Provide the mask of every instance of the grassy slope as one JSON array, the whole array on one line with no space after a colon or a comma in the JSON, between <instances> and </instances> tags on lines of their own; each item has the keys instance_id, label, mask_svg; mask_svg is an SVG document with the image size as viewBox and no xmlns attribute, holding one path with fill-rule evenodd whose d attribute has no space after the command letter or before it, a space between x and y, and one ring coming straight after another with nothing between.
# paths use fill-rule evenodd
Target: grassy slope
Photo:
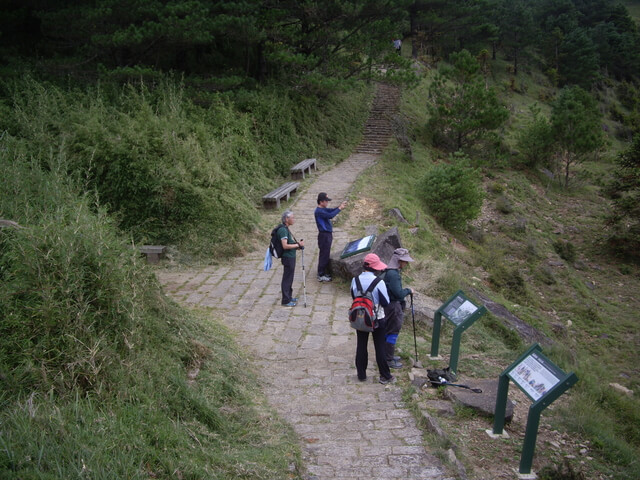
<instances>
[{"instance_id":1,"label":"grassy slope","mask_svg":"<svg viewBox=\"0 0 640 480\"><path fill-rule=\"evenodd\" d=\"M419 199L418 184L425 170L444 156L427 147L427 136L421 126L427 122L423 103L426 93L426 82L414 91L406 92L402 109L414 126L414 162L410 163L394 147L388 150L383 161L359 180L360 196L353 209L372 213L359 216L361 224L378 223L381 230L396 223L383 213L397 206L412 225L418 217L418 234L411 234L407 225L399 225L403 241L418 259L405 274L407 282L430 296L444 300L458 289L477 288L553 339L557 345L545 351L564 371L575 371L581 380L554 409L544 413L551 423L590 443L594 459L581 467L587 475L607 474L626 479L639 478L640 468L635 460L640 452L640 401L612 391L608 384L614 381L638 392L640 373L636 361L640 338L637 323L637 313L640 303L634 292L640 291L640 271L637 267L623 264L608 255L603 245L604 235L603 219L609 208L608 202L600 193L600 188L612 167L613 149L597 161L586 162L576 169L572 188L565 192L540 173L513 169L501 162L483 167L486 198L481 218L474 222L484 234L481 241L474 241L463 234L456 236L444 231L432 221ZM464 334L460 369L463 374L477 377L496 376L526 348L499 320L488 315ZM513 114L501 138L511 144L513 132L527 120L529 104L547 96L551 89L536 72L521 75L516 82L516 91L510 88L502 64L494 66L494 81ZM568 262L559 257L553 247L559 239L575 246L576 260ZM539 446L537 453L541 461L555 461L555 450ZM506 197L513 207L512 213L502 214L497 206L499 197ZM413 338L407 334L400 339L404 352L413 352ZM509 283L514 277L523 281L524 289L515 294ZM448 353L450 330L444 333L442 351ZM421 342L419 353L424 359L429 350L429 343ZM475 454L492 455L486 450Z\"/></svg>"},{"instance_id":2,"label":"grassy slope","mask_svg":"<svg viewBox=\"0 0 640 480\"><path fill-rule=\"evenodd\" d=\"M0 139L0 169L5 176L0 186L0 217L18 222L24 229L0 229L0 408L0 477L4 479L73 478L286 479L299 477L300 450L296 436L267 405L250 361L238 348L230 333L208 314L181 310L163 296L154 278L104 210L96 206L95 193L85 193L68 176L70 162L65 148L54 148L55 153L29 151L30 142L6 132ZM337 152L345 146L343 136L360 128L367 104L354 105L358 98L367 98L365 88L355 95L337 94L321 113L316 108L301 122L310 135L300 137L300 130L279 131L269 144L275 148L281 140L295 147L308 141L327 165L343 156ZM256 95L252 102L269 104L273 97ZM47 125L61 121L44 115L35 117ZM39 132L53 134L45 125Z\"/></svg>"}]
</instances>

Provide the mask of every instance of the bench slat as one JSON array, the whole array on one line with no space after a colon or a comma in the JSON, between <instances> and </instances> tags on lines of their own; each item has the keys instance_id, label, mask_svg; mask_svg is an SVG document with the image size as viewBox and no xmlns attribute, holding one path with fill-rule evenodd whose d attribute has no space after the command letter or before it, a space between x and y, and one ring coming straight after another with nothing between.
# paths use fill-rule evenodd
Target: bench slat
<instances>
[{"instance_id":1,"label":"bench slat","mask_svg":"<svg viewBox=\"0 0 640 480\"><path fill-rule=\"evenodd\" d=\"M302 161L292 167L291 168L291 175L296 178L300 178L300 175L304 180L305 174L308 171L309 174L311 174L311 167L315 170L317 169L316 162L316 158L310 158Z\"/></svg>"},{"instance_id":2,"label":"bench slat","mask_svg":"<svg viewBox=\"0 0 640 480\"><path fill-rule=\"evenodd\" d=\"M285 197L288 201L291 194L295 192L299 186L299 182L287 182L276 189L263 196L263 202L267 207L272 206L275 201L276 208L280 208L280 200Z\"/></svg>"}]
</instances>

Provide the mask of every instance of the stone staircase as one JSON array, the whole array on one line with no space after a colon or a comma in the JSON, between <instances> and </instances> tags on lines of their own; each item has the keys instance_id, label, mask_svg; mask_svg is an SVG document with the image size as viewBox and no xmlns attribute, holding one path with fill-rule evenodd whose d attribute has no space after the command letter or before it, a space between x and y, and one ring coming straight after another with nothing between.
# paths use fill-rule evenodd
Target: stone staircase
<instances>
[{"instance_id":1,"label":"stone staircase","mask_svg":"<svg viewBox=\"0 0 640 480\"><path fill-rule=\"evenodd\" d=\"M398 110L398 106L400 95L400 89L396 86L386 84L382 83L378 83L369 118L365 124L363 138L360 144L355 150L356 153L380 154L388 144L393 134L393 132L391 120Z\"/></svg>"}]
</instances>

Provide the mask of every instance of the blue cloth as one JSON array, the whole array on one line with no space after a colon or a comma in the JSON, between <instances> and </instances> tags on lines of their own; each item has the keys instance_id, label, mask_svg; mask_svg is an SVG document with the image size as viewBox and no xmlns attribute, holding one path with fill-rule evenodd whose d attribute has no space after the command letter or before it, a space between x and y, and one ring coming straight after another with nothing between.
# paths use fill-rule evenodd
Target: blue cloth
<instances>
[{"instance_id":1,"label":"blue cloth","mask_svg":"<svg viewBox=\"0 0 640 480\"><path fill-rule=\"evenodd\" d=\"M386 341L387 343L395 345L397 342L398 334L387 334L386 337Z\"/></svg>"},{"instance_id":2,"label":"blue cloth","mask_svg":"<svg viewBox=\"0 0 640 480\"><path fill-rule=\"evenodd\" d=\"M269 247L267 247L267 248L264 261L264 271L267 271L271 269L272 265L272 258L271 253Z\"/></svg>"}]
</instances>

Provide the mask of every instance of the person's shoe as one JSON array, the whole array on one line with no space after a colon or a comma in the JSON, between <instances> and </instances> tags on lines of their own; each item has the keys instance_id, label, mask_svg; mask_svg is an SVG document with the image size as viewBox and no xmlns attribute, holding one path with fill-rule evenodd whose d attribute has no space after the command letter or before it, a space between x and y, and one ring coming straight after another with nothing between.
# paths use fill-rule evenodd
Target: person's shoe
<instances>
[{"instance_id":1,"label":"person's shoe","mask_svg":"<svg viewBox=\"0 0 640 480\"><path fill-rule=\"evenodd\" d=\"M283 306L288 307L293 307L297 305L297 302L293 301L288 302L290 303L284 304L283 305Z\"/></svg>"},{"instance_id":2,"label":"person's shoe","mask_svg":"<svg viewBox=\"0 0 640 480\"><path fill-rule=\"evenodd\" d=\"M291 299L292 302L296 302L297 304L298 298L296 297Z\"/></svg>"},{"instance_id":3,"label":"person's shoe","mask_svg":"<svg viewBox=\"0 0 640 480\"><path fill-rule=\"evenodd\" d=\"M319 282L330 282L332 280L329 276L325 275L321 275L323 276L318 276L317 278Z\"/></svg>"},{"instance_id":4,"label":"person's shoe","mask_svg":"<svg viewBox=\"0 0 640 480\"><path fill-rule=\"evenodd\" d=\"M366 377L363 378L359 377L358 376L358 381L363 382L365 382L366 381Z\"/></svg>"},{"instance_id":5,"label":"person's shoe","mask_svg":"<svg viewBox=\"0 0 640 480\"><path fill-rule=\"evenodd\" d=\"M401 359L401 357L397 356L393 356L393 360L396 361L400 361Z\"/></svg>"},{"instance_id":6,"label":"person's shoe","mask_svg":"<svg viewBox=\"0 0 640 480\"><path fill-rule=\"evenodd\" d=\"M396 381L396 377L392 375L390 378L385 378L381 376L379 379L379 383L384 385L389 384L395 383Z\"/></svg>"},{"instance_id":7,"label":"person's shoe","mask_svg":"<svg viewBox=\"0 0 640 480\"><path fill-rule=\"evenodd\" d=\"M403 367L403 364L395 359L391 360L388 360L388 364L390 368L397 369L399 369Z\"/></svg>"}]
</instances>

